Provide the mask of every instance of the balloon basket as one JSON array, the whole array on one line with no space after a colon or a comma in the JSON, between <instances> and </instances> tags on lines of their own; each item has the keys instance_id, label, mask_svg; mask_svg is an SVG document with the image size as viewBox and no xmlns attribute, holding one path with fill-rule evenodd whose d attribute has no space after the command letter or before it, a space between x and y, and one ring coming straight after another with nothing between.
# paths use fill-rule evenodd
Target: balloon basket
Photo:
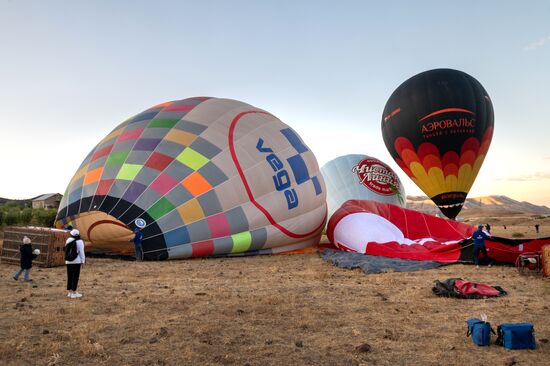
<instances>
[{"instance_id":1,"label":"balloon basket","mask_svg":"<svg viewBox=\"0 0 550 366\"><path fill-rule=\"evenodd\" d=\"M541 253L526 253L519 255L516 261L516 267L519 273L523 275L537 275L542 273L542 257Z\"/></svg>"},{"instance_id":2,"label":"balloon basket","mask_svg":"<svg viewBox=\"0 0 550 366\"><path fill-rule=\"evenodd\" d=\"M62 266L65 264L64 255L64 247L66 240L69 236L69 233L63 230L40 227L21 227L9 226L4 229L4 236L3 245L0 251L0 259L1 263L20 265L20 246L24 237L26 236L31 239L31 244L34 249L39 249L40 253L37 258L33 260L33 264L42 267L51 267Z\"/></svg>"}]
</instances>

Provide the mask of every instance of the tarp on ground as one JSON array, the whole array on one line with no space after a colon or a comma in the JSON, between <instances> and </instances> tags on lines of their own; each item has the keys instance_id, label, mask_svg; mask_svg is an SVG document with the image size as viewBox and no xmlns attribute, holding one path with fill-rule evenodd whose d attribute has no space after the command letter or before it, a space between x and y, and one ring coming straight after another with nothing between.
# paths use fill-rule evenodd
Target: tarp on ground
<instances>
[{"instance_id":1,"label":"tarp on ground","mask_svg":"<svg viewBox=\"0 0 550 366\"><path fill-rule=\"evenodd\" d=\"M322 258L338 267L348 269L361 268L365 274L388 272L392 271L397 272L409 272L437 268L444 264L434 261L424 261L410 260L367 255L361 253L340 251L335 251L326 249L319 254Z\"/></svg>"}]
</instances>

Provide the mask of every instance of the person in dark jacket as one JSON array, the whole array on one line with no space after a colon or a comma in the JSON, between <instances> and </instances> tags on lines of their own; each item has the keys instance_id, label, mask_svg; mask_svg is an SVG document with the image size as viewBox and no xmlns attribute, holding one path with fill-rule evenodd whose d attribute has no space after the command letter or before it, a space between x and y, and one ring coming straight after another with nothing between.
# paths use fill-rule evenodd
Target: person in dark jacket
<instances>
[{"instance_id":1,"label":"person in dark jacket","mask_svg":"<svg viewBox=\"0 0 550 366\"><path fill-rule=\"evenodd\" d=\"M474 262L477 268L479 268L479 254L482 253L484 254L484 258L488 261L488 266L491 267L491 262L488 256L487 250L485 246L485 240L490 238L490 235L483 230L483 225L478 225L478 230L472 234L472 239L474 240L473 255Z\"/></svg>"},{"instance_id":2,"label":"person in dark jacket","mask_svg":"<svg viewBox=\"0 0 550 366\"><path fill-rule=\"evenodd\" d=\"M27 282L32 281L30 278L30 273L32 266L32 260L38 256L33 253L30 237L25 236L20 247L20 265L21 267L19 271L14 274L14 280L18 281L20 276L24 271L24 281Z\"/></svg>"},{"instance_id":3,"label":"person in dark jacket","mask_svg":"<svg viewBox=\"0 0 550 366\"><path fill-rule=\"evenodd\" d=\"M143 258L142 249L142 245L143 235L137 226L134 230L134 236L130 241L134 242L135 250L135 255L136 261L141 261Z\"/></svg>"}]
</instances>

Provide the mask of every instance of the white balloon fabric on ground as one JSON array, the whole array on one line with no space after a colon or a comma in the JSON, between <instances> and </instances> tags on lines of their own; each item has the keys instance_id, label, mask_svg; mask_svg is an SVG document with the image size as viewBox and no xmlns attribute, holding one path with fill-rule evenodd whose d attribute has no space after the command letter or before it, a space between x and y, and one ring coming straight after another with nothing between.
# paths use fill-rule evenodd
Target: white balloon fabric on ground
<instances>
[{"instance_id":1,"label":"white balloon fabric on ground","mask_svg":"<svg viewBox=\"0 0 550 366\"><path fill-rule=\"evenodd\" d=\"M391 222L380 216L372 213L361 212L348 215L343 218L334 229L334 236L338 242L339 246L344 245L349 250L361 253L365 253L369 242L383 243L392 242L396 242L402 244L413 244L415 242L404 237L403 232Z\"/></svg>"}]
</instances>

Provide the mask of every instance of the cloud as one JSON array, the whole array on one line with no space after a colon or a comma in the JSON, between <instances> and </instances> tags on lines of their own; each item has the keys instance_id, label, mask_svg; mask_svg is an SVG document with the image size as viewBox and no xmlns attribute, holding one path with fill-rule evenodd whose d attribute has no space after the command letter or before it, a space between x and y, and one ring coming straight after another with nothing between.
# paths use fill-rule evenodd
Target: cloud
<instances>
[{"instance_id":1,"label":"cloud","mask_svg":"<svg viewBox=\"0 0 550 366\"><path fill-rule=\"evenodd\" d=\"M526 51L530 51L538 49L545 46L546 44L550 44L550 36L546 36L548 37L543 38L531 43L523 48Z\"/></svg>"},{"instance_id":2,"label":"cloud","mask_svg":"<svg viewBox=\"0 0 550 366\"><path fill-rule=\"evenodd\" d=\"M524 175L523 176L511 177L502 178L499 180L513 181L518 182L537 181L550 179L550 172L536 172L536 173Z\"/></svg>"}]
</instances>

